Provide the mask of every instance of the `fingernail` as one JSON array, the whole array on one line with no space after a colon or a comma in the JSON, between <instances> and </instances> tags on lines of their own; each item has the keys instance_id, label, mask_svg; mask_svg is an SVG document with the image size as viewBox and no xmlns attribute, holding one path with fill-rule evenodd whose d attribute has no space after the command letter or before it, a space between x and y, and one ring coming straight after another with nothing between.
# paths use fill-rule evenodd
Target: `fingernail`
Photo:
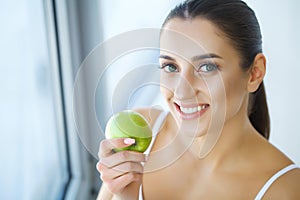
<instances>
[{"instance_id":1,"label":"fingernail","mask_svg":"<svg viewBox=\"0 0 300 200\"><path fill-rule=\"evenodd\" d=\"M131 145L129 144L134 144L135 143L135 139L130 138L126 138L125 140L124 138L124 144Z\"/></svg>"}]
</instances>

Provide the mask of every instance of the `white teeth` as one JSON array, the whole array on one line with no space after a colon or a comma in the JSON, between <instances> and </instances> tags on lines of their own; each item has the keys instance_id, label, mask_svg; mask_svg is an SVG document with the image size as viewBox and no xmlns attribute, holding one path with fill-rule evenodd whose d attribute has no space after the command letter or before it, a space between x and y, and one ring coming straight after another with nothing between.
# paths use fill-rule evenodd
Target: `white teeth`
<instances>
[{"instance_id":1,"label":"white teeth","mask_svg":"<svg viewBox=\"0 0 300 200\"><path fill-rule=\"evenodd\" d=\"M180 110L184 113L187 114L191 114L202 110L206 108L206 106L205 105L201 105L203 106L199 106L190 108L185 108L180 106Z\"/></svg>"}]
</instances>

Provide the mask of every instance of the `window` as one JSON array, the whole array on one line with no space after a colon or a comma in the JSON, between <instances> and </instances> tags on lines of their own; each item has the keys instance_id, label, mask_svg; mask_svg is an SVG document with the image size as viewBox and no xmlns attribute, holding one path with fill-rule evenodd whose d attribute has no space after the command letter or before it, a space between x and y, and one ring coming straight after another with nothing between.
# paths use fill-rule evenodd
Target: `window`
<instances>
[{"instance_id":1,"label":"window","mask_svg":"<svg viewBox=\"0 0 300 200\"><path fill-rule=\"evenodd\" d=\"M46 26L44 15L43 0L33 2L28 0L22 0L17 2L13 1L2 1L0 8L1 32L0 42L1 62L0 72L1 108L0 116L1 126L1 134L0 147L1 168L0 175L1 179L0 188L0 199L59 199L63 198L69 175L66 148L66 142L64 136L63 124L59 115L61 112L60 98L56 80L58 74L53 74L48 50Z\"/></svg>"}]
</instances>

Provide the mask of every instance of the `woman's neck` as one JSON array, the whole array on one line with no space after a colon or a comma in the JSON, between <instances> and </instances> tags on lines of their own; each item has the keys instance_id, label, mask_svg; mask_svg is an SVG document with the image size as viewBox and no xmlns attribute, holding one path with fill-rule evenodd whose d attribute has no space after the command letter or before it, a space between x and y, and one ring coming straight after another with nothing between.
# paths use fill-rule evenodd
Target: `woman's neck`
<instances>
[{"instance_id":1,"label":"woman's neck","mask_svg":"<svg viewBox=\"0 0 300 200\"><path fill-rule=\"evenodd\" d=\"M238 156L242 154L242 149L247 148L247 142L250 135L253 135L253 133L257 133L251 124L247 116L243 115L236 115L236 116L226 121L220 133L216 133L212 132L202 137L196 138L193 143L189 149L189 152L193 155L198 158L199 161L207 163L215 167L217 167L231 160L235 160Z\"/></svg>"}]
</instances>

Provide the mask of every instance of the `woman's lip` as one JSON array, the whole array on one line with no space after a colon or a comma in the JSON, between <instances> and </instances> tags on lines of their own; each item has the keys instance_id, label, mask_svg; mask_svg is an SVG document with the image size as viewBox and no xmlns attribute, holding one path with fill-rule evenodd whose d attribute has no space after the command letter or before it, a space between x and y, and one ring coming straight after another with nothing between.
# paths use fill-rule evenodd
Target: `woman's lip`
<instances>
[{"instance_id":1,"label":"woman's lip","mask_svg":"<svg viewBox=\"0 0 300 200\"><path fill-rule=\"evenodd\" d=\"M190 120L198 118L204 114L208 109L209 108L209 104L201 103L203 104L186 104L183 106L176 103L174 103L175 105L176 110L179 114L180 118L184 120ZM187 112L183 112L184 109ZM201 107L199 111L199 106ZM196 109L198 106L198 110ZM187 113L190 112L192 113Z\"/></svg>"}]
</instances>

